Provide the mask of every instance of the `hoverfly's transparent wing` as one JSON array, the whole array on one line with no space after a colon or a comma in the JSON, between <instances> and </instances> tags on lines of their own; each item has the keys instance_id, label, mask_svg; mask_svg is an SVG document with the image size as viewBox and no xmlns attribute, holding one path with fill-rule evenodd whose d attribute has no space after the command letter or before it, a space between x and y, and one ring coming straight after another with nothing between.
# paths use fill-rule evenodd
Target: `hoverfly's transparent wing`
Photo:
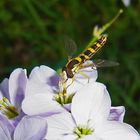
<instances>
[{"instance_id":1,"label":"hoverfly's transparent wing","mask_svg":"<svg viewBox=\"0 0 140 140\"><path fill-rule=\"evenodd\" d=\"M96 60L92 60L92 62L87 63L81 66L81 68L83 68L92 67L96 69L96 68L107 67L112 67L117 66L120 64L118 62L107 60L98 59Z\"/></svg>"},{"instance_id":2,"label":"hoverfly's transparent wing","mask_svg":"<svg viewBox=\"0 0 140 140\"><path fill-rule=\"evenodd\" d=\"M77 46L75 42L70 38L67 36L65 36L64 39L64 44L66 52L68 56L69 61L77 50Z\"/></svg>"},{"instance_id":3,"label":"hoverfly's transparent wing","mask_svg":"<svg viewBox=\"0 0 140 140\"><path fill-rule=\"evenodd\" d=\"M93 60L93 66L98 67L111 67L118 66L120 64L118 62L107 60L97 59L99 60Z\"/></svg>"}]
</instances>

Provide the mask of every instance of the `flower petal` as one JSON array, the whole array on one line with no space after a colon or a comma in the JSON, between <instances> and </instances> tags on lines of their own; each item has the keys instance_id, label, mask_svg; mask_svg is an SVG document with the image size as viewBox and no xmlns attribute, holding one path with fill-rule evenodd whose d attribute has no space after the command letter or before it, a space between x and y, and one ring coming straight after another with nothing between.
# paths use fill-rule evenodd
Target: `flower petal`
<instances>
[{"instance_id":1,"label":"flower petal","mask_svg":"<svg viewBox=\"0 0 140 140\"><path fill-rule=\"evenodd\" d=\"M0 90L0 100L3 98L3 94Z\"/></svg>"},{"instance_id":2,"label":"flower petal","mask_svg":"<svg viewBox=\"0 0 140 140\"><path fill-rule=\"evenodd\" d=\"M43 66L43 65L39 67L35 67L32 71L29 77L29 78L26 91L26 96L30 96L36 94L42 93L44 94L56 91L58 91L58 87L59 77L56 72L52 69L46 66Z\"/></svg>"},{"instance_id":3,"label":"flower petal","mask_svg":"<svg viewBox=\"0 0 140 140\"><path fill-rule=\"evenodd\" d=\"M24 99L22 103L22 108L24 112L25 113L29 115L34 115L41 114L39 115L46 113L50 114L51 113L57 113L61 112L65 110L62 106L53 99L54 98L53 96L55 95L51 94L34 94L36 95L29 96Z\"/></svg>"},{"instance_id":4,"label":"flower petal","mask_svg":"<svg viewBox=\"0 0 140 140\"><path fill-rule=\"evenodd\" d=\"M83 65L83 68L85 65L85 68L79 69L78 73L75 74L75 79L80 80L78 81L82 81L82 83L87 84L89 82L95 82L98 76L97 69L92 67L93 66L87 67L89 65L93 65L93 62L89 60L90 61L86 61Z\"/></svg>"},{"instance_id":5,"label":"flower petal","mask_svg":"<svg viewBox=\"0 0 140 140\"><path fill-rule=\"evenodd\" d=\"M21 120L25 115L23 111L21 110L18 116L11 120L10 121L13 126L16 127Z\"/></svg>"},{"instance_id":6,"label":"flower petal","mask_svg":"<svg viewBox=\"0 0 140 140\"><path fill-rule=\"evenodd\" d=\"M46 139L51 140L61 140L61 138L65 139L64 138L69 140L69 136L71 139L71 137L75 137L76 140L76 138L73 133L75 126L74 121L70 113L65 111L65 112L58 114L52 116L47 118L48 127L48 131L46 137Z\"/></svg>"},{"instance_id":7,"label":"flower petal","mask_svg":"<svg viewBox=\"0 0 140 140\"><path fill-rule=\"evenodd\" d=\"M139 136L138 132L136 132L136 131L133 127L129 125L124 123L120 123L115 121L108 121L103 124L102 125L99 131L97 132L100 137L101 138L105 140L138 140Z\"/></svg>"},{"instance_id":8,"label":"flower petal","mask_svg":"<svg viewBox=\"0 0 140 140\"><path fill-rule=\"evenodd\" d=\"M26 86L27 79L26 74L26 70L24 70L20 68L19 68L15 70L14 70L10 76L9 81L9 91L11 103L18 108L21 106L21 103L24 97Z\"/></svg>"},{"instance_id":9,"label":"flower petal","mask_svg":"<svg viewBox=\"0 0 140 140\"><path fill-rule=\"evenodd\" d=\"M9 82L7 78L6 78L1 82L0 87L0 92L1 90L0 95L0 100L2 97L6 97L9 101Z\"/></svg>"},{"instance_id":10,"label":"flower petal","mask_svg":"<svg viewBox=\"0 0 140 140\"><path fill-rule=\"evenodd\" d=\"M57 71L55 71L52 69L44 65L43 65L39 67L36 67L32 70L30 75L29 78L30 80L35 82L36 83L43 83L48 85L52 87L58 87L59 77L56 72Z\"/></svg>"},{"instance_id":11,"label":"flower petal","mask_svg":"<svg viewBox=\"0 0 140 140\"><path fill-rule=\"evenodd\" d=\"M85 84L86 83L81 81L77 79L76 79L73 81L72 79L68 79L66 83L68 87L67 89L67 93L68 95L77 93L77 91L81 89ZM86 78L86 80L87 80L87 79ZM85 81L85 80L84 79L84 81Z\"/></svg>"},{"instance_id":12,"label":"flower petal","mask_svg":"<svg viewBox=\"0 0 140 140\"><path fill-rule=\"evenodd\" d=\"M3 140L12 140L12 136L14 129L14 128L9 122L7 118L1 115L0 116L0 139Z\"/></svg>"},{"instance_id":13,"label":"flower petal","mask_svg":"<svg viewBox=\"0 0 140 140\"><path fill-rule=\"evenodd\" d=\"M129 0L122 0L123 3L126 7L130 5L131 3L131 1Z\"/></svg>"},{"instance_id":14,"label":"flower petal","mask_svg":"<svg viewBox=\"0 0 140 140\"><path fill-rule=\"evenodd\" d=\"M61 135L56 137L55 135L52 139L52 136L51 139L48 139L48 136L47 138L46 136L47 139L44 139L46 140L78 140L76 139L77 137L75 135L71 134L67 135Z\"/></svg>"},{"instance_id":15,"label":"flower petal","mask_svg":"<svg viewBox=\"0 0 140 140\"><path fill-rule=\"evenodd\" d=\"M25 94L26 97L29 96L37 94L43 94L52 93L53 91L52 87L49 86L43 83L44 84L40 83L36 83L33 81L28 81L27 83L26 92L26 96Z\"/></svg>"},{"instance_id":16,"label":"flower petal","mask_svg":"<svg viewBox=\"0 0 140 140\"><path fill-rule=\"evenodd\" d=\"M125 113L125 107L123 106L119 106L117 107L111 107L111 108L108 120L111 121L116 121L123 122L124 117Z\"/></svg>"},{"instance_id":17,"label":"flower petal","mask_svg":"<svg viewBox=\"0 0 140 140\"><path fill-rule=\"evenodd\" d=\"M45 136L47 132L47 124L46 120L45 120L40 117L35 116L33 117L25 116L17 126L14 133L14 140L40 140L44 139Z\"/></svg>"},{"instance_id":18,"label":"flower petal","mask_svg":"<svg viewBox=\"0 0 140 140\"><path fill-rule=\"evenodd\" d=\"M90 120L93 124L92 125L103 119L107 119L107 117L108 117L111 105L111 102L110 97L107 91L105 86L104 85L100 83L94 82L95 83L90 83L86 85L78 92L77 92L73 98L72 102L72 106L71 110L75 120L78 126L79 125L86 125Z\"/></svg>"},{"instance_id":19,"label":"flower petal","mask_svg":"<svg viewBox=\"0 0 140 140\"><path fill-rule=\"evenodd\" d=\"M140 140L140 136L139 136L137 140Z\"/></svg>"},{"instance_id":20,"label":"flower petal","mask_svg":"<svg viewBox=\"0 0 140 140\"><path fill-rule=\"evenodd\" d=\"M58 140L76 140L77 136L76 138L76 135L71 134L64 136L60 137L60 139ZM54 139L57 140L59 139Z\"/></svg>"},{"instance_id":21,"label":"flower petal","mask_svg":"<svg viewBox=\"0 0 140 140\"><path fill-rule=\"evenodd\" d=\"M93 134L94 135L88 135L80 139L83 140L104 140L100 138Z\"/></svg>"}]
</instances>

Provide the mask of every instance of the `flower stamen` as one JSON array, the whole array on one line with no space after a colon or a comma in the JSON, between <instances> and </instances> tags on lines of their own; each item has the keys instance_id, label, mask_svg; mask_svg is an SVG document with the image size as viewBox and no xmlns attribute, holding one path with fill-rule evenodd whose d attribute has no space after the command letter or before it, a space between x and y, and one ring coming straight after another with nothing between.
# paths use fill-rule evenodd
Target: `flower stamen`
<instances>
[{"instance_id":1,"label":"flower stamen","mask_svg":"<svg viewBox=\"0 0 140 140\"><path fill-rule=\"evenodd\" d=\"M65 93L60 93L56 95L55 94L55 99L58 103L62 105L71 103L72 101L72 97L73 99L74 94L69 95Z\"/></svg>"},{"instance_id":2,"label":"flower stamen","mask_svg":"<svg viewBox=\"0 0 140 140\"><path fill-rule=\"evenodd\" d=\"M18 116L19 114L16 108L11 104L7 98L3 97L1 101L0 99L0 109L1 113L8 117L10 119L12 119Z\"/></svg>"},{"instance_id":3,"label":"flower stamen","mask_svg":"<svg viewBox=\"0 0 140 140\"><path fill-rule=\"evenodd\" d=\"M74 133L80 138L84 137L82 136L91 135L94 131L94 129L89 128L86 126L79 126L74 129Z\"/></svg>"}]
</instances>

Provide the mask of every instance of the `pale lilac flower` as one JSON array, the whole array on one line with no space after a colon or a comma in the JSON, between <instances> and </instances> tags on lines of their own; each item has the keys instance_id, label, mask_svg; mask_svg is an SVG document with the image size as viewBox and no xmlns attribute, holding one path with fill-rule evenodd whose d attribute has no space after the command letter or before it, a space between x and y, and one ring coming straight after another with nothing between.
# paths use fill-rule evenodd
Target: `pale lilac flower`
<instances>
[{"instance_id":1,"label":"pale lilac flower","mask_svg":"<svg viewBox=\"0 0 140 140\"><path fill-rule=\"evenodd\" d=\"M125 123L116 121L109 121L108 118L110 111L111 106L111 102L109 94L106 89L106 87L102 84L94 82L95 83L90 83L85 86L78 91L73 98L72 102L71 113L67 112L64 112L47 118L48 126L48 131L46 137L46 139L51 140L73 140L77 139L86 140L138 140L139 136L138 132L131 126Z\"/></svg>"},{"instance_id":2,"label":"pale lilac flower","mask_svg":"<svg viewBox=\"0 0 140 140\"><path fill-rule=\"evenodd\" d=\"M22 104L22 108L25 113L29 115L34 115L48 113L48 114L61 112L65 111L66 108L70 109L70 103L66 104L63 105L58 102L55 100L55 96L59 94L61 91L61 86L60 82L61 78L54 70L46 66L41 66L39 67L35 67L32 71L29 77L28 83L27 85L26 96ZM71 96L72 95L78 91L81 87L87 83L88 83L88 79L77 73L75 76L75 79L73 83L67 89L67 94ZM94 70L90 68L86 68L82 71L92 78L89 79L92 81L92 82L96 80L97 76L97 70ZM70 78L67 82L68 86L71 83Z\"/></svg>"},{"instance_id":3,"label":"pale lilac flower","mask_svg":"<svg viewBox=\"0 0 140 140\"><path fill-rule=\"evenodd\" d=\"M131 1L129 0L122 0L123 4L127 7L130 5Z\"/></svg>"},{"instance_id":4,"label":"pale lilac flower","mask_svg":"<svg viewBox=\"0 0 140 140\"><path fill-rule=\"evenodd\" d=\"M125 113L125 107L123 106L119 106L115 107L111 107L110 112L108 119L108 120L112 121L116 121L123 122L124 117Z\"/></svg>"},{"instance_id":5,"label":"pale lilac flower","mask_svg":"<svg viewBox=\"0 0 140 140\"><path fill-rule=\"evenodd\" d=\"M54 97L58 92L59 94L59 82L60 78L54 70L46 66L42 66L38 67L35 67L30 74L27 86L26 95L25 99L22 104L22 108L25 113L29 115L50 115L56 113L63 112L66 109L70 111L71 109L71 103L67 104L64 105L64 107L55 100ZM78 92L78 90L88 83L88 82L87 78L84 77L78 73L77 75L76 73L76 78L73 84L69 87L68 92ZM109 121L110 120L119 120L123 121L124 114L125 112L124 107L112 107L110 111ZM97 78L97 70L90 68L86 68L83 72L87 74L88 76L92 77L90 81L90 83L94 83ZM81 83L79 82L82 81Z\"/></svg>"},{"instance_id":6,"label":"pale lilac flower","mask_svg":"<svg viewBox=\"0 0 140 140\"><path fill-rule=\"evenodd\" d=\"M20 119L24 116L24 113L22 112L21 105L23 98L24 100L26 86L27 78L26 74L26 70L20 68L16 68L11 74L9 78L10 79L5 78L0 85L0 116L3 115L8 116L6 117L10 119L9 121L15 125L17 124Z\"/></svg>"},{"instance_id":7,"label":"pale lilac flower","mask_svg":"<svg viewBox=\"0 0 140 140\"><path fill-rule=\"evenodd\" d=\"M16 127L13 126L4 116L0 116L0 140L43 140L47 132L47 124L46 120L42 119L41 117L35 116L30 117L28 116L24 116L21 121L20 121Z\"/></svg>"}]
</instances>

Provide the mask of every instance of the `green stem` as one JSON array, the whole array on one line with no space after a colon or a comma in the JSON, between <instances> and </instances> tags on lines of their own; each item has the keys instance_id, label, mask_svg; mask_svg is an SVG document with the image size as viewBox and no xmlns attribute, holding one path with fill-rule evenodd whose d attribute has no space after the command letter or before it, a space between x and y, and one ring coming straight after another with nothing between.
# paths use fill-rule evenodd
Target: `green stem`
<instances>
[{"instance_id":1,"label":"green stem","mask_svg":"<svg viewBox=\"0 0 140 140\"><path fill-rule=\"evenodd\" d=\"M99 33L100 35L112 25L118 18L123 12L123 11L124 10L120 9L116 16L109 22L102 27Z\"/></svg>"},{"instance_id":2,"label":"green stem","mask_svg":"<svg viewBox=\"0 0 140 140\"><path fill-rule=\"evenodd\" d=\"M95 43L95 41L99 39L102 34L114 23L123 12L123 11L124 10L120 9L116 16L110 21L100 28L99 29L96 25L93 31L93 37L89 43L86 48L90 47L91 46Z\"/></svg>"}]
</instances>

